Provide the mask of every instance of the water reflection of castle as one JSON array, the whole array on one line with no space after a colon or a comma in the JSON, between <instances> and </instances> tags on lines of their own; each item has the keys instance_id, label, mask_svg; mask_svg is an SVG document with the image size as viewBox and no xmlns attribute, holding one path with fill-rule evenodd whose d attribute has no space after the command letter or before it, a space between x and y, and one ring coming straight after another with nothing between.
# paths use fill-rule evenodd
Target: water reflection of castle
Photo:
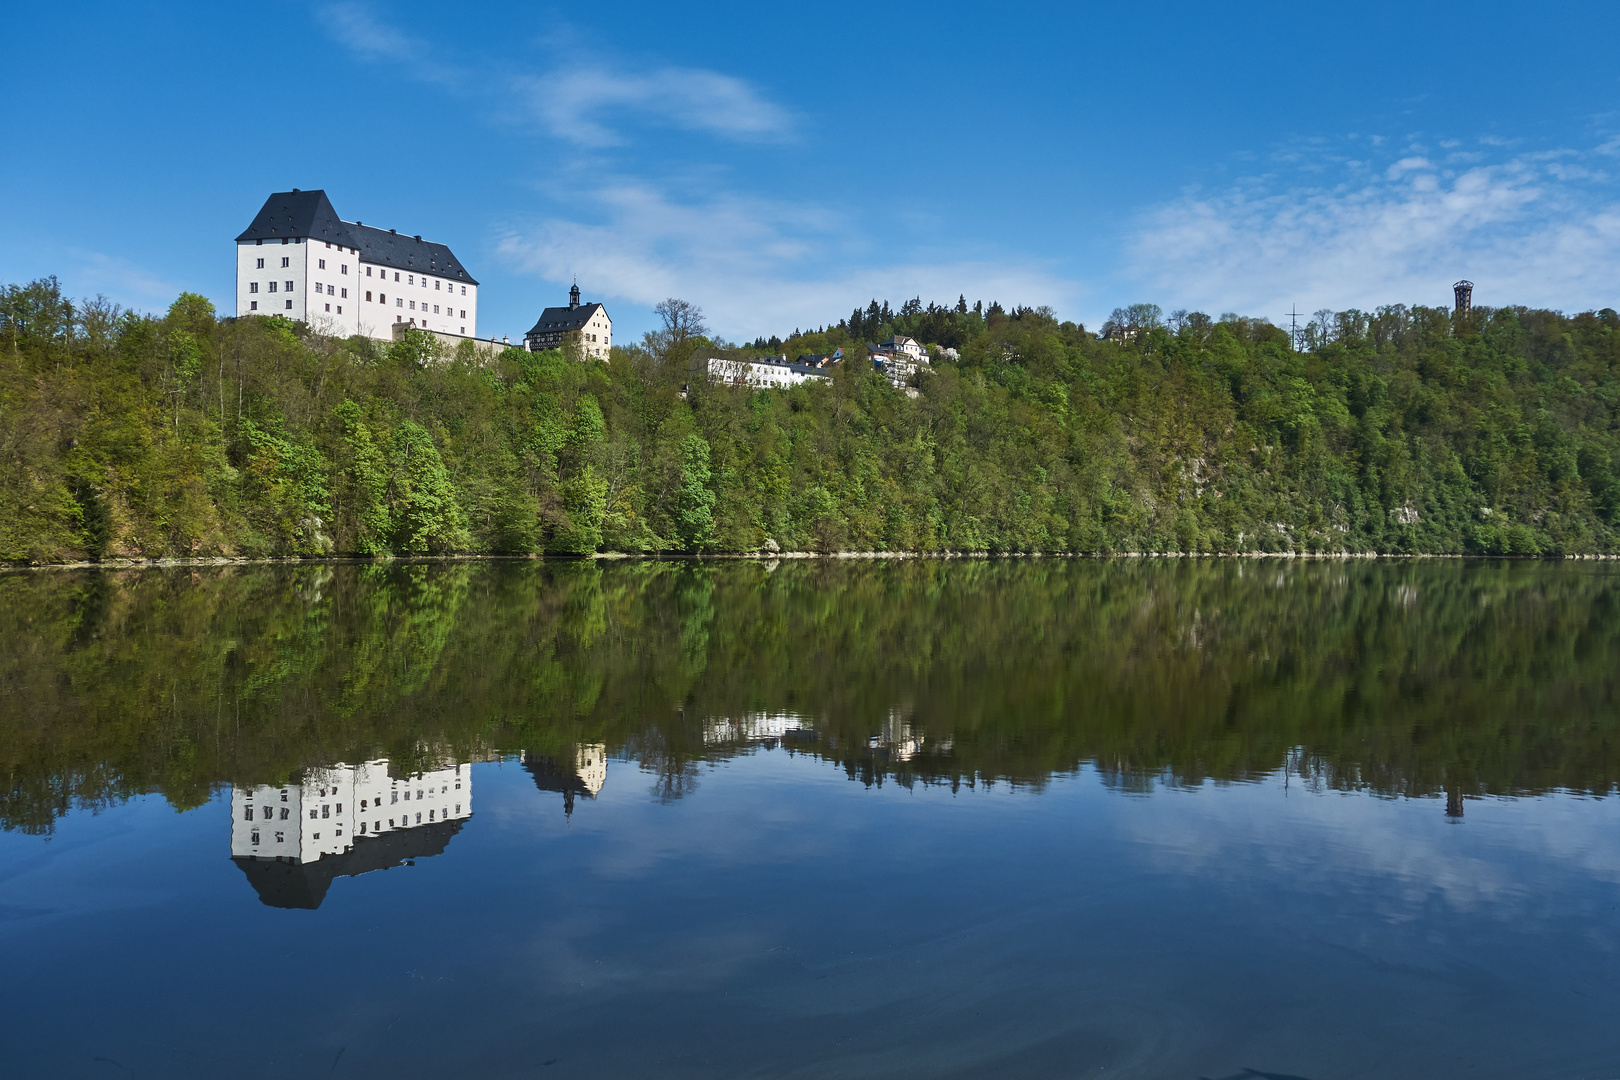
<instances>
[{"instance_id":1,"label":"water reflection of castle","mask_svg":"<svg viewBox=\"0 0 1620 1080\"><path fill-rule=\"evenodd\" d=\"M606 777L606 747L600 744L579 744L566 748L558 754L546 755L524 752L521 756L521 764L533 777L537 790L563 793L565 815L571 816L575 802L575 796L581 794L594 799L604 785Z\"/></svg>"},{"instance_id":2,"label":"water reflection of castle","mask_svg":"<svg viewBox=\"0 0 1620 1080\"><path fill-rule=\"evenodd\" d=\"M397 778L390 777L386 760L306 770L301 782L282 787L235 788L232 794L232 859L241 867L266 906L313 909L320 905L332 880L388 868L440 853L470 815L471 766L456 765Z\"/></svg>"}]
</instances>

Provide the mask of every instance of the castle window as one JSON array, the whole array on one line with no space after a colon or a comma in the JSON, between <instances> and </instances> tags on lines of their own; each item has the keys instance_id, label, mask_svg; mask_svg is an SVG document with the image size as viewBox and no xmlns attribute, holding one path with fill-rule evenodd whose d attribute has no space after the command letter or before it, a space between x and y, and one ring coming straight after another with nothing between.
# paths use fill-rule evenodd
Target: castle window
<instances>
[{"instance_id":1,"label":"castle window","mask_svg":"<svg viewBox=\"0 0 1620 1080\"><path fill-rule=\"evenodd\" d=\"M326 263L324 259L318 259L318 269L324 270L326 267ZM286 265L285 259L283 265Z\"/></svg>"},{"instance_id":2,"label":"castle window","mask_svg":"<svg viewBox=\"0 0 1620 1080\"><path fill-rule=\"evenodd\" d=\"M368 266L366 269L366 276L373 276L373 268Z\"/></svg>"},{"instance_id":3,"label":"castle window","mask_svg":"<svg viewBox=\"0 0 1620 1080\"><path fill-rule=\"evenodd\" d=\"M340 290L340 298L347 299L347 289L345 288Z\"/></svg>"},{"instance_id":4,"label":"castle window","mask_svg":"<svg viewBox=\"0 0 1620 1080\"><path fill-rule=\"evenodd\" d=\"M278 283L274 281L268 282L268 292L276 292Z\"/></svg>"},{"instance_id":5,"label":"castle window","mask_svg":"<svg viewBox=\"0 0 1620 1080\"><path fill-rule=\"evenodd\" d=\"M414 284L414 275L407 275L407 284L410 285Z\"/></svg>"},{"instance_id":6,"label":"castle window","mask_svg":"<svg viewBox=\"0 0 1620 1080\"><path fill-rule=\"evenodd\" d=\"M372 302L372 293L367 290L365 298L367 302Z\"/></svg>"},{"instance_id":7,"label":"castle window","mask_svg":"<svg viewBox=\"0 0 1620 1080\"><path fill-rule=\"evenodd\" d=\"M439 312L439 305L433 305L433 313L438 314Z\"/></svg>"},{"instance_id":8,"label":"castle window","mask_svg":"<svg viewBox=\"0 0 1620 1080\"><path fill-rule=\"evenodd\" d=\"M284 256L281 260L281 268L288 268L290 265L290 258Z\"/></svg>"},{"instance_id":9,"label":"castle window","mask_svg":"<svg viewBox=\"0 0 1620 1080\"><path fill-rule=\"evenodd\" d=\"M279 831L275 833L275 842L279 844L285 842L284 836L283 832Z\"/></svg>"},{"instance_id":10,"label":"castle window","mask_svg":"<svg viewBox=\"0 0 1620 1080\"><path fill-rule=\"evenodd\" d=\"M343 311L342 305L339 305L337 309L337 314L342 315Z\"/></svg>"},{"instance_id":11,"label":"castle window","mask_svg":"<svg viewBox=\"0 0 1620 1080\"><path fill-rule=\"evenodd\" d=\"M434 282L434 287L436 291L440 289L442 283L436 279Z\"/></svg>"},{"instance_id":12,"label":"castle window","mask_svg":"<svg viewBox=\"0 0 1620 1080\"><path fill-rule=\"evenodd\" d=\"M262 238L260 238L255 240L256 246L262 246Z\"/></svg>"},{"instance_id":13,"label":"castle window","mask_svg":"<svg viewBox=\"0 0 1620 1080\"><path fill-rule=\"evenodd\" d=\"M466 295L466 287L464 284L461 288L461 295Z\"/></svg>"},{"instance_id":14,"label":"castle window","mask_svg":"<svg viewBox=\"0 0 1620 1080\"><path fill-rule=\"evenodd\" d=\"M317 809L311 808L309 812L310 819L313 820L317 819L318 815Z\"/></svg>"},{"instance_id":15,"label":"castle window","mask_svg":"<svg viewBox=\"0 0 1620 1080\"><path fill-rule=\"evenodd\" d=\"M256 269L264 269L264 259L259 257L256 261Z\"/></svg>"},{"instance_id":16,"label":"castle window","mask_svg":"<svg viewBox=\"0 0 1620 1080\"><path fill-rule=\"evenodd\" d=\"M250 310L255 311L258 309L258 301L250 301Z\"/></svg>"},{"instance_id":17,"label":"castle window","mask_svg":"<svg viewBox=\"0 0 1620 1080\"><path fill-rule=\"evenodd\" d=\"M361 821L359 829L359 833L363 835L367 832L367 822Z\"/></svg>"},{"instance_id":18,"label":"castle window","mask_svg":"<svg viewBox=\"0 0 1620 1080\"><path fill-rule=\"evenodd\" d=\"M254 819L253 808L254 807L248 806L244 808L244 820L250 821Z\"/></svg>"},{"instance_id":19,"label":"castle window","mask_svg":"<svg viewBox=\"0 0 1620 1080\"><path fill-rule=\"evenodd\" d=\"M396 297L396 307L403 307L403 303L404 303L402 298Z\"/></svg>"},{"instance_id":20,"label":"castle window","mask_svg":"<svg viewBox=\"0 0 1620 1080\"><path fill-rule=\"evenodd\" d=\"M249 282L249 294L257 294L259 290L257 282Z\"/></svg>"},{"instance_id":21,"label":"castle window","mask_svg":"<svg viewBox=\"0 0 1620 1080\"><path fill-rule=\"evenodd\" d=\"M340 264L340 274L345 275L347 274L347 264Z\"/></svg>"},{"instance_id":22,"label":"castle window","mask_svg":"<svg viewBox=\"0 0 1620 1080\"><path fill-rule=\"evenodd\" d=\"M283 806L280 810L280 820L288 820L289 814L289 809ZM284 800L286 796L284 792L282 796Z\"/></svg>"},{"instance_id":23,"label":"castle window","mask_svg":"<svg viewBox=\"0 0 1620 1080\"><path fill-rule=\"evenodd\" d=\"M466 312L464 308L460 312L460 318L466 319Z\"/></svg>"},{"instance_id":24,"label":"castle window","mask_svg":"<svg viewBox=\"0 0 1620 1080\"><path fill-rule=\"evenodd\" d=\"M394 276L394 280L396 283L400 281L400 276L399 272L395 272Z\"/></svg>"},{"instance_id":25,"label":"castle window","mask_svg":"<svg viewBox=\"0 0 1620 1080\"><path fill-rule=\"evenodd\" d=\"M331 312L331 304L327 304L323 307L327 313Z\"/></svg>"},{"instance_id":26,"label":"castle window","mask_svg":"<svg viewBox=\"0 0 1620 1080\"><path fill-rule=\"evenodd\" d=\"M283 246L287 245L290 241L289 238L284 237L280 240Z\"/></svg>"},{"instance_id":27,"label":"castle window","mask_svg":"<svg viewBox=\"0 0 1620 1080\"><path fill-rule=\"evenodd\" d=\"M260 842L260 833L256 830L251 833L251 843L257 846Z\"/></svg>"},{"instance_id":28,"label":"castle window","mask_svg":"<svg viewBox=\"0 0 1620 1080\"><path fill-rule=\"evenodd\" d=\"M415 310L415 304L414 300L409 303L410 310Z\"/></svg>"},{"instance_id":29,"label":"castle window","mask_svg":"<svg viewBox=\"0 0 1620 1080\"><path fill-rule=\"evenodd\" d=\"M285 282L285 291L290 292L294 290L294 282L289 280Z\"/></svg>"}]
</instances>

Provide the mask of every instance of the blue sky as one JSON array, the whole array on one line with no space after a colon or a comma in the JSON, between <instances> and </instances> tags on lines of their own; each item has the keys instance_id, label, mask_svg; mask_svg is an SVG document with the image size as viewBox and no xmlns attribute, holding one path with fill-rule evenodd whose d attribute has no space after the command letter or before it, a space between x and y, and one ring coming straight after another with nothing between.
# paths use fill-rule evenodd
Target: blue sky
<instances>
[{"instance_id":1,"label":"blue sky","mask_svg":"<svg viewBox=\"0 0 1620 1080\"><path fill-rule=\"evenodd\" d=\"M9 104L0 164L0 282L57 274L67 291L159 311L183 288L230 306L233 239L272 190L324 187L342 216L447 242L483 283L480 332L519 335L578 278L586 298L606 302L621 342L649 328L657 300L676 295L702 306L717 333L734 341L835 320L870 298L1043 304L1095 328L1114 306L1134 302L1263 316L1394 303L1448 304L1453 279L1474 279L1476 304L1526 303L1572 311L1620 304L1620 65L1613 54L1620 4L1491 3L990 5L566 5L261 1L254 4L32 4L9 13L0 95Z\"/></svg>"}]
</instances>

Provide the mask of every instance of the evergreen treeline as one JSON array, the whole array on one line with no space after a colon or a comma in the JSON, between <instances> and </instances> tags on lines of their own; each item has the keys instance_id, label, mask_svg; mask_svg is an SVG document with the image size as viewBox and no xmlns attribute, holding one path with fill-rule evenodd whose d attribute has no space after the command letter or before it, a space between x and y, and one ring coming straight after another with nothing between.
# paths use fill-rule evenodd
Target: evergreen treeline
<instances>
[{"instance_id":1,"label":"evergreen treeline","mask_svg":"<svg viewBox=\"0 0 1620 1080\"><path fill-rule=\"evenodd\" d=\"M573 743L604 744L618 757L607 781L674 798L702 780L699 763L739 752L714 736L728 718L795 713L817 736L792 743L866 782L1036 785L1089 761L1120 787L1251 778L1292 762L1296 782L1408 795L1579 791L1608 794L1620 777L1620 577L1609 563L1125 561L1032 559L742 562L427 562L0 574L0 827L48 830L57 814L155 790L180 807L199 805L223 783L283 783L302 767L386 756L406 774L441 752L462 760L496 751L552 754ZM914 754L893 753L900 733L921 743Z\"/></svg>"},{"instance_id":2,"label":"evergreen treeline","mask_svg":"<svg viewBox=\"0 0 1620 1080\"><path fill-rule=\"evenodd\" d=\"M603 362L572 362L560 352L436 358L424 336L392 344L334 339L277 318L219 319L206 299L183 294L162 319L65 300L53 280L0 289L0 559L38 561L119 557L487 552L752 551L771 541L784 549L1059 551L1314 551L1543 554L1620 551L1620 318L1612 309L1572 316L1523 308L1477 309L1462 322L1443 309L1396 307L1321 315L1300 352L1284 331L1259 320L1178 313L1167 323L1150 304L1124 309L1097 336L1042 309L874 303L836 326L784 341L786 352L847 352L830 385L761 392L707 386L690 372L707 355L745 353L709 339L691 305L665 304L666 328ZM960 351L905 396L873 372L859 345L897 332Z\"/></svg>"}]
</instances>

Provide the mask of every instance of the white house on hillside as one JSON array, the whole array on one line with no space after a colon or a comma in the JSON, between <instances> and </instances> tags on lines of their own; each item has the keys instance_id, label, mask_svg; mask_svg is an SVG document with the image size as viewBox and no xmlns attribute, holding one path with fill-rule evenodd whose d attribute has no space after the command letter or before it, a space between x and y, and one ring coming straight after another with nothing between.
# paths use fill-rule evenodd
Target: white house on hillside
<instances>
[{"instance_id":1,"label":"white house on hillside","mask_svg":"<svg viewBox=\"0 0 1620 1080\"><path fill-rule=\"evenodd\" d=\"M791 363L784 356L758 359L751 361L710 358L707 362L707 377L713 383L760 388L783 388L813 381L830 382L830 375L823 370L805 364Z\"/></svg>"},{"instance_id":2,"label":"white house on hillside","mask_svg":"<svg viewBox=\"0 0 1620 1080\"><path fill-rule=\"evenodd\" d=\"M323 190L272 193L247 229L236 238L237 315L281 315L344 335L358 334L393 341L396 326L418 326L449 340L477 337L478 283L445 244L340 219Z\"/></svg>"},{"instance_id":3,"label":"white house on hillside","mask_svg":"<svg viewBox=\"0 0 1620 1080\"><path fill-rule=\"evenodd\" d=\"M930 362L925 348L913 339L902 335L896 335L879 344L867 346L875 367L884 374L895 388L905 389L913 383L918 372L930 369Z\"/></svg>"}]
</instances>

